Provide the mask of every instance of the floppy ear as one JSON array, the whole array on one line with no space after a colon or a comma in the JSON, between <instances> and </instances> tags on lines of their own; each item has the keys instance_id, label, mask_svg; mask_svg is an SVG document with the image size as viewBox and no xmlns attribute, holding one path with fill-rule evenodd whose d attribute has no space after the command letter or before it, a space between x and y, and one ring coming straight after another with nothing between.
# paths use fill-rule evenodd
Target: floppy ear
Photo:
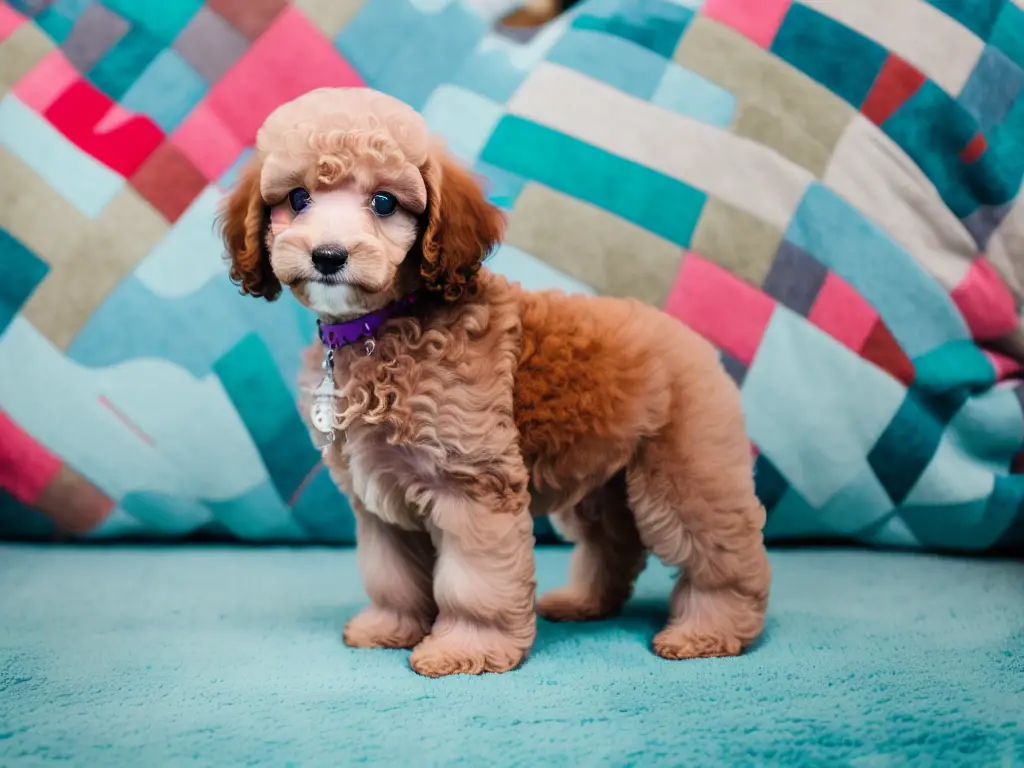
<instances>
[{"instance_id":1,"label":"floppy ear","mask_svg":"<svg viewBox=\"0 0 1024 768\"><path fill-rule=\"evenodd\" d=\"M458 300L484 260L504 234L505 220L501 211L488 202L477 179L439 147L434 147L423 170L428 197L427 222L421 241L422 261L420 271L427 289L442 294L447 301Z\"/></svg>"},{"instance_id":2,"label":"floppy ear","mask_svg":"<svg viewBox=\"0 0 1024 768\"><path fill-rule=\"evenodd\" d=\"M229 271L231 280L239 285L242 293L265 298L271 301L277 298L281 291L281 285L272 271L267 241L270 219L270 207L265 204L260 193L260 166L253 162L243 173L234 190L221 204L218 220L227 255L231 263Z\"/></svg>"}]
</instances>

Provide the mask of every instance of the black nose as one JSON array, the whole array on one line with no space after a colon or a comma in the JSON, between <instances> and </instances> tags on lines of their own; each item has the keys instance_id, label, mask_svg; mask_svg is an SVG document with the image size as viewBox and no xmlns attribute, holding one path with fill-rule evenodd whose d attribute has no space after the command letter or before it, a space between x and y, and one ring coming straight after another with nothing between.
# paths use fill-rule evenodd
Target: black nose
<instances>
[{"instance_id":1,"label":"black nose","mask_svg":"<svg viewBox=\"0 0 1024 768\"><path fill-rule=\"evenodd\" d=\"M336 245L320 245L313 249L311 255L312 261L317 271L324 275L330 275L335 273L343 267L348 257L348 251L341 247Z\"/></svg>"}]
</instances>

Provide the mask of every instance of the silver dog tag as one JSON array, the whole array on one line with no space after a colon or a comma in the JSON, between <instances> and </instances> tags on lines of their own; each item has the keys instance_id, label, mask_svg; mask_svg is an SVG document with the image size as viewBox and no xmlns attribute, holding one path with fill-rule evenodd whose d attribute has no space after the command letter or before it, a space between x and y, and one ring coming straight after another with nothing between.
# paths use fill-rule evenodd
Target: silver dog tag
<instances>
[{"instance_id":1,"label":"silver dog tag","mask_svg":"<svg viewBox=\"0 0 1024 768\"><path fill-rule=\"evenodd\" d=\"M310 422L318 434L313 435L314 442L318 448L323 449L332 444L335 438L334 427L334 382L332 376L326 376L311 394L311 402L309 412Z\"/></svg>"}]
</instances>

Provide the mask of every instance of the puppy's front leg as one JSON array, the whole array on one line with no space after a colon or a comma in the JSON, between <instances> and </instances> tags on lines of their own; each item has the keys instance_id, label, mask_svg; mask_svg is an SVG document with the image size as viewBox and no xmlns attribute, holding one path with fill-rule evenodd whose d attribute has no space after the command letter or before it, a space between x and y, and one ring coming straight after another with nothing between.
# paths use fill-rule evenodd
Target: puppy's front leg
<instances>
[{"instance_id":1,"label":"puppy's front leg","mask_svg":"<svg viewBox=\"0 0 1024 768\"><path fill-rule=\"evenodd\" d=\"M365 588L372 603L349 622L344 630L343 641L351 647L410 648L419 643L426 634L437 613L431 589L434 553L429 534L404 530L389 524L364 509L355 499L352 504L357 522L357 557Z\"/></svg>"},{"instance_id":2,"label":"puppy's front leg","mask_svg":"<svg viewBox=\"0 0 1024 768\"><path fill-rule=\"evenodd\" d=\"M525 504L517 511L502 512L464 499L446 499L436 506L429 523L438 553L434 579L434 594L439 613L430 635L414 649L409 662L413 670L423 675L437 677L453 674L474 674L509 671L522 662L532 645L536 631L534 606L536 581L534 568L532 519Z\"/></svg>"}]
</instances>

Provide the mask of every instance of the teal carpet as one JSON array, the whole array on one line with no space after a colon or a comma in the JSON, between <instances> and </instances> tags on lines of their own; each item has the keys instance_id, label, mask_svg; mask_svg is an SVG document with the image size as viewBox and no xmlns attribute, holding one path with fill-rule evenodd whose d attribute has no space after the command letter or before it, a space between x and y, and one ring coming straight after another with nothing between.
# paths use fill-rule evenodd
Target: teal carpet
<instances>
[{"instance_id":1,"label":"teal carpet","mask_svg":"<svg viewBox=\"0 0 1024 768\"><path fill-rule=\"evenodd\" d=\"M616 766L797 764L875 766L914 764L1024 765L1024 563L846 551L780 551L772 554L776 576L767 635L754 651L739 659L667 663L647 651L671 583L666 571L652 566L644 575L634 601L620 620L590 625L541 625L535 651L524 667L510 675L426 680L408 670L405 651L349 651L339 641L340 626L363 602L351 551L219 548L45 548L0 546L0 765L149 766L178 765L338 766L351 764ZM565 552L541 551L537 557L542 587L561 582Z\"/></svg>"}]
</instances>

